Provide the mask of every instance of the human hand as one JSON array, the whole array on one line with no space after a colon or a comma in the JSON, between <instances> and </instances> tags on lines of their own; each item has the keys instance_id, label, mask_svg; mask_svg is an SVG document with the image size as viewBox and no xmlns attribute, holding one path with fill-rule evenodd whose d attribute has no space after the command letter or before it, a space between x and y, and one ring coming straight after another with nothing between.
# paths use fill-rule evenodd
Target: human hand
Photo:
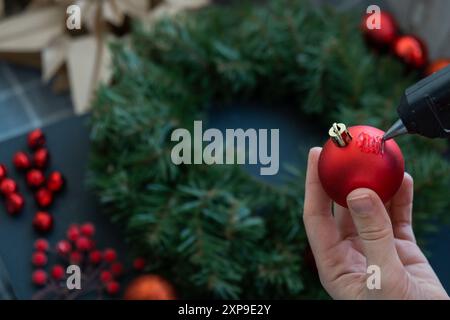
<instances>
[{"instance_id":1,"label":"human hand","mask_svg":"<svg viewBox=\"0 0 450 320\"><path fill-rule=\"evenodd\" d=\"M334 299L450 299L416 242L412 227L413 180L409 174L405 173L401 187L391 201L385 206L374 191L367 189L356 189L347 196L348 209L335 204L332 212L332 201L323 189L318 176L318 164L321 148L312 148L309 154L303 218L307 234L314 256L322 285ZM367 285L367 268L370 264L380 267L381 289L369 289Z\"/></svg>"}]
</instances>

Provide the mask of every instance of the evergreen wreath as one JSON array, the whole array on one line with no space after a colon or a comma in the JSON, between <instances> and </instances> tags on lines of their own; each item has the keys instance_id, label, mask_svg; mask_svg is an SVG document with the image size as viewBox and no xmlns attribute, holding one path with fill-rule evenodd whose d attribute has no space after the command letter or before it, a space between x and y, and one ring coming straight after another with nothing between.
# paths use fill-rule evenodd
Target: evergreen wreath
<instances>
[{"instance_id":1,"label":"evergreen wreath","mask_svg":"<svg viewBox=\"0 0 450 320\"><path fill-rule=\"evenodd\" d=\"M213 6L194 12L185 13L161 21L148 30L139 26L135 27L129 47L117 42L112 47L114 54L114 83L98 91L91 119L92 152L89 182L99 196L103 210L122 226L130 246L135 252L148 258L153 272L163 275L174 284L181 298L307 298L326 297L314 272L304 257L307 240L302 220L304 188L304 168L296 171L293 179L281 186L272 186L255 179L236 166L172 165L170 154L173 144L170 140L171 131L178 127L191 128L194 120L204 119L211 102L246 100L288 104L306 117L314 117L325 127L336 120L350 125L365 124L388 129L397 114L394 109L403 90L417 80L417 74L406 73L402 64L389 57L370 52L360 35L358 14L336 12L329 8L317 8L305 1L278 0L257 4L246 3L229 6ZM419 239L442 222L449 211L450 167L442 155L448 145L443 141L425 141L418 137L403 137L398 140L405 157L407 169L415 179L414 227Z\"/></svg>"}]
</instances>

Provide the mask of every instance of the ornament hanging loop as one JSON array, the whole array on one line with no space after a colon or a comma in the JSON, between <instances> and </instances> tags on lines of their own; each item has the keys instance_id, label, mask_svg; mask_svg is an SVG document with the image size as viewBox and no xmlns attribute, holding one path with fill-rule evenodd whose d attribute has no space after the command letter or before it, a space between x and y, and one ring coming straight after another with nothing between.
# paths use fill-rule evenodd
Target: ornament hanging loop
<instances>
[{"instance_id":1,"label":"ornament hanging loop","mask_svg":"<svg viewBox=\"0 0 450 320\"><path fill-rule=\"evenodd\" d=\"M345 125L346 124L340 123L334 123L330 129L329 131L329 135L333 142L339 147L344 147L348 145L352 139L352 137Z\"/></svg>"}]
</instances>

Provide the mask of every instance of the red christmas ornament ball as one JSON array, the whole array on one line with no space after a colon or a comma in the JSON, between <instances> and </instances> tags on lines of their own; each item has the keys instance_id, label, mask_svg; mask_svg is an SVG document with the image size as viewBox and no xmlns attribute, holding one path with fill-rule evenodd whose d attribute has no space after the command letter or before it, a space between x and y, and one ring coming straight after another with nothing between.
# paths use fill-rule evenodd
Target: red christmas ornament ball
<instances>
[{"instance_id":1,"label":"red christmas ornament ball","mask_svg":"<svg viewBox=\"0 0 450 320\"><path fill-rule=\"evenodd\" d=\"M48 208L53 202L53 195L51 191L46 188L42 187L44 188L41 188L36 192L35 197L36 202L40 208Z\"/></svg>"},{"instance_id":2,"label":"red christmas ornament ball","mask_svg":"<svg viewBox=\"0 0 450 320\"><path fill-rule=\"evenodd\" d=\"M53 218L48 212L40 211L35 214L32 224L35 229L35 230L42 233L46 233L52 230L53 226Z\"/></svg>"},{"instance_id":3,"label":"red christmas ornament ball","mask_svg":"<svg viewBox=\"0 0 450 320\"><path fill-rule=\"evenodd\" d=\"M50 156L48 150L45 148L40 148L34 153L33 158L33 162L36 167L42 169L46 167L49 161Z\"/></svg>"},{"instance_id":4,"label":"red christmas ornament ball","mask_svg":"<svg viewBox=\"0 0 450 320\"><path fill-rule=\"evenodd\" d=\"M17 214L21 212L25 204L25 200L24 200L23 196L17 193L13 193L8 195L7 194L6 203L6 208L9 214L13 215Z\"/></svg>"},{"instance_id":5,"label":"red christmas ornament ball","mask_svg":"<svg viewBox=\"0 0 450 320\"><path fill-rule=\"evenodd\" d=\"M60 280L64 278L65 274L65 270L63 266L59 265L54 265L51 270L51 274L52 278L56 280Z\"/></svg>"},{"instance_id":6,"label":"red christmas ornament ball","mask_svg":"<svg viewBox=\"0 0 450 320\"><path fill-rule=\"evenodd\" d=\"M4 164L0 164L0 181L1 181L7 177L7 168Z\"/></svg>"},{"instance_id":7,"label":"red christmas ornament ball","mask_svg":"<svg viewBox=\"0 0 450 320\"><path fill-rule=\"evenodd\" d=\"M425 73L427 77L428 76L434 73L439 71L444 68L450 65L450 59L439 59L435 61L434 61L431 63L429 65L426 69Z\"/></svg>"},{"instance_id":8,"label":"red christmas ornament ball","mask_svg":"<svg viewBox=\"0 0 450 320\"><path fill-rule=\"evenodd\" d=\"M13 163L17 170L28 170L31 166L31 162L29 156L25 153L26 152L20 151L16 153L15 154L13 158Z\"/></svg>"},{"instance_id":9,"label":"red christmas ornament ball","mask_svg":"<svg viewBox=\"0 0 450 320\"><path fill-rule=\"evenodd\" d=\"M117 258L117 254L115 250L110 248L107 249L106 248L103 254L104 260L109 263L110 263L114 262Z\"/></svg>"},{"instance_id":10,"label":"red christmas ornament ball","mask_svg":"<svg viewBox=\"0 0 450 320\"><path fill-rule=\"evenodd\" d=\"M161 277L157 275L143 275L134 279L128 286L125 291L124 296L124 300L173 300L176 298L174 289L172 285L168 281Z\"/></svg>"},{"instance_id":11,"label":"red christmas ornament ball","mask_svg":"<svg viewBox=\"0 0 450 320\"><path fill-rule=\"evenodd\" d=\"M45 181L45 177L41 170L36 169L32 169L28 171L26 177L27 185L32 188L37 188L43 185Z\"/></svg>"},{"instance_id":12,"label":"red christmas ornament ball","mask_svg":"<svg viewBox=\"0 0 450 320\"><path fill-rule=\"evenodd\" d=\"M66 240L62 240L58 242L56 246L57 253L62 256L66 256L67 255L71 252L72 248L72 246L70 242Z\"/></svg>"},{"instance_id":13,"label":"red christmas ornament ball","mask_svg":"<svg viewBox=\"0 0 450 320\"><path fill-rule=\"evenodd\" d=\"M47 187L50 191L54 192L58 192L62 190L64 186L65 182L63 176L60 172L56 171L55 171L51 173L50 174L47 179Z\"/></svg>"},{"instance_id":14,"label":"red christmas ornament ball","mask_svg":"<svg viewBox=\"0 0 450 320\"><path fill-rule=\"evenodd\" d=\"M33 253L32 258L32 264L37 267L42 267L46 265L48 260L46 254L40 251Z\"/></svg>"},{"instance_id":15,"label":"red christmas ornament ball","mask_svg":"<svg viewBox=\"0 0 450 320\"><path fill-rule=\"evenodd\" d=\"M111 281L106 284L106 292L110 295L116 295L118 294L120 290L120 286L118 282L116 281Z\"/></svg>"},{"instance_id":16,"label":"red christmas ornament ball","mask_svg":"<svg viewBox=\"0 0 450 320\"><path fill-rule=\"evenodd\" d=\"M411 67L416 69L420 69L426 66L428 59L428 55L427 50L423 42L417 37L409 35L398 37L393 45L393 50L395 55L406 64Z\"/></svg>"},{"instance_id":17,"label":"red christmas ornament ball","mask_svg":"<svg viewBox=\"0 0 450 320\"><path fill-rule=\"evenodd\" d=\"M46 139L44 134L41 129L35 129L28 134L28 139L27 137L28 142L28 146L32 149L35 149L41 147L45 145Z\"/></svg>"},{"instance_id":18,"label":"red christmas ornament ball","mask_svg":"<svg viewBox=\"0 0 450 320\"><path fill-rule=\"evenodd\" d=\"M133 260L133 268L138 271L142 271L145 267L146 265L146 261L145 259L141 257L138 257Z\"/></svg>"},{"instance_id":19,"label":"red christmas ornament ball","mask_svg":"<svg viewBox=\"0 0 450 320\"><path fill-rule=\"evenodd\" d=\"M37 239L34 243L34 248L39 251L46 252L44 251L48 251L49 248L49 244L47 240L45 239Z\"/></svg>"},{"instance_id":20,"label":"red christmas ornament ball","mask_svg":"<svg viewBox=\"0 0 450 320\"><path fill-rule=\"evenodd\" d=\"M39 269L39 270L34 271L32 275L32 283L38 286L44 286L46 283L48 278L47 273L43 270Z\"/></svg>"},{"instance_id":21,"label":"red christmas ornament ball","mask_svg":"<svg viewBox=\"0 0 450 320\"><path fill-rule=\"evenodd\" d=\"M352 138L346 146L337 146L331 138L325 143L319 159L318 168L319 177L323 187L332 200L344 207L347 207L346 198L349 193L354 190L360 188L368 188L376 192L383 202L389 201L399 188L402 182L404 174L404 163L403 156L400 149L394 140L387 140L382 147L381 138L384 132L376 128L368 126L355 126L347 129ZM338 124L341 130L344 125Z\"/></svg>"},{"instance_id":22,"label":"red christmas ornament ball","mask_svg":"<svg viewBox=\"0 0 450 320\"><path fill-rule=\"evenodd\" d=\"M364 36L370 43L379 47L387 47L393 43L397 36L398 30L395 20L392 15L384 11L380 11L380 26L379 30L374 24L377 18L376 15L370 14L365 15L362 22L361 27Z\"/></svg>"}]
</instances>

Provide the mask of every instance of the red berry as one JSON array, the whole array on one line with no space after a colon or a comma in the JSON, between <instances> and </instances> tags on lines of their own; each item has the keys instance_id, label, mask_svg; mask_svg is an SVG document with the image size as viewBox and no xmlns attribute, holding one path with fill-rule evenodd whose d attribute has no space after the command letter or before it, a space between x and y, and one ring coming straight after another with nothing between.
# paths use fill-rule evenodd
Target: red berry
<instances>
[{"instance_id":1,"label":"red berry","mask_svg":"<svg viewBox=\"0 0 450 320\"><path fill-rule=\"evenodd\" d=\"M144 258L140 257L136 258L135 258L133 262L133 266L135 270L140 271L144 269L146 265L146 260Z\"/></svg>"},{"instance_id":2,"label":"red berry","mask_svg":"<svg viewBox=\"0 0 450 320\"><path fill-rule=\"evenodd\" d=\"M7 194L6 204L6 208L9 214L14 215L20 213L23 208L25 204L25 200L24 200L23 196L17 193L13 193L8 195Z\"/></svg>"},{"instance_id":3,"label":"red berry","mask_svg":"<svg viewBox=\"0 0 450 320\"><path fill-rule=\"evenodd\" d=\"M20 151L16 153L13 158L13 163L16 168L17 169L23 171L21 170L26 170L30 168L31 166L31 162L29 157L25 152L21 151Z\"/></svg>"},{"instance_id":4,"label":"red berry","mask_svg":"<svg viewBox=\"0 0 450 320\"><path fill-rule=\"evenodd\" d=\"M65 256L70 253L70 252L72 249L72 247L69 241L65 240L62 240L58 242L56 247L57 253L63 256Z\"/></svg>"},{"instance_id":5,"label":"red berry","mask_svg":"<svg viewBox=\"0 0 450 320\"><path fill-rule=\"evenodd\" d=\"M80 233L79 226L75 224L71 224L68 229L66 234L68 239L72 241L76 241L80 235Z\"/></svg>"},{"instance_id":6,"label":"red berry","mask_svg":"<svg viewBox=\"0 0 450 320\"><path fill-rule=\"evenodd\" d=\"M90 239L84 236L80 236L76 241L76 246L78 250L83 251L89 251L92 247L92 243Z\"/></svg>"},{"instance_id":7,"label":"red berry","mask_svg":"<svg viewBox=\"0 0 450 320\"><path fill-rule=\"evenodd\" d=\"M41 188L36 192L35 197L36 202L40 208L46 208L50 206L53 202L53 196L52 192L45 188Z\"/></svg>"},{"instance_id":8,"label":"red berry","mask_svg":"<svg viewBox=\"0 0 450 320\"><path fill-rule=\"evenodd\" d=\"M45 239L37 239L34 243L34 247L36 250L44 252L48 250L49 248L49 244L47 240Z\"/></svg>"},{"instance_id":9,"label":"red berry","mask_svg":"<svg viewBox=\"0 0 450 320\"><path fill-rule=\"evenodd\" d=\"M78 264L82 262L83 258L82 254L80 252L76 251L72 252L71 253L69 259L72 264Z\"/></svg>"},{"instance_id":10,"label":"red berry","mask_svg":"<svg viewBox=\"0 0 450 320\"><path fill-rule=\"evenodd\" d=\"M49 161L50 156L48 150L45 148L40 148L34 153L33 158L33 163L37 168L41 168L41 169L46 167Z\"/></svg>"},{"instance_id":11,"label":"red berry","mask_svg":"<svg viewBox=\"0 0 450 320\"><path fill-rule=\"evenodd\" d=\"M102 260L102 254L100 250L95 250L91 252L89 256L90 260L91 263L95 264L99 264Z\"/></svg>"},{"instance_id":12,"label":"red berry","mask_svg":"<svg viewBox=\"0 0 450 320\"><path fill-rule=\"evenodd\" d=\"M114 262L117 258L117 254L115 250L110 248L109 248L104 251L104 259L105 261L110 263Z\"/></svg>"},{"instance_id":13,"label":"red berry","mask_svg":"<svg viewBox=\"0 0 450 320\"><path fill-rule=\"evenodd\" d=\"M45 136L42 131L41 129L35 129L28 134L28 146L32 149L38 148L44 146L46 141Z\"/></svg>"},{"instance_id":14,"label":"red berry","mask_svg":"<svg viewBox=\"0 0 450 320\"><path fill-rule=\"evenodd\" d=\"M41 170L35 169L31 169L31 170L27 172L26 179L28 186L32 188L37 188L43 185L45 181L45 177Z\"/></svg>"},{"instance_id":15,"label":"red berry","mask_svg":"<svg viewBox=\"0 0 450 320\"><path fill-rule=\"evenodd\" d=\"M109 271L103 270L105 271L101 271L100 276L100 278L101 282L106 283L112 280L113 278L112 273Z\"/></svg>"},{"instance_id":16,"label":"red berry","mask_svg":"<svg viewBox=\"0 0 450 320\"><path fill-rule=\"evenodd\" d=\"M115 281L111 281L106 284L106 290L109 295L115 295L119 293L120 287L119 283Z\"/></svg>"},{"instance_id":17,"label":"red berry","mask_svg":"<svg viewBox=\"0 0 450 320\"><path fill-rule=\"evenodd\" d=\"M32 258L32 264L37 267L42 267L46 265L48 260L46 254L42 252L38 251L38 252L33 253Z\"/></svg>"},{"instance_id":18,"label":"red berry","mask_svg":"<svg viewBox=\"0 0 450 320\"><path fill-rule=\"evenodd\" d=\"M54 265L52 268L51 273L52 277L56 280L62 280L60 279L64 278L65 272L64 267L60 265Z\"/></svg>"},{"instance_id":19,"label":"red berry","mask_svg":"<svg viewBox=\"0 0 450 320\"><path fill-rule=\"evenodd\" d=\"M32 283L38 286L44 286L47 281L47 273L43 270L39 269L35 271L34 271L32 275Z\"/></svg>"},{"instance_id":20,"label":"red berry","mask_svg":"<svg viewBox=\"0 0 450 320\"><path fill-rule=\"evenodd\" d=\"M0 164L0 181L1 181L7 177L7 169L5 165L4 164Z\"/></svg>"},{"instance_id":21,"label":"red berry","mask_svg":"<svg viewBox=\"0 0 450 320\"><path fill-rule=\"evenodd\" d=\"M116 262L111 265L111 271L114 276L118 277L122 275L124 269L122 263L118 262Z\"/></svg>"},{"instance_id":22,"label":"red berry","mask_svg":"<svg viewBox=\"0 0 450 320\"><path fill-rule=\"evenodd\" d=\"M0 183L0 192L5 196L9 195L10 194L15 193L19 190L18 189L16 182L13 179L9 178L4 178Z\"/></svg>"},{"instance_id":23,"label":"red berry","mask_svg":"<svg viewBox=\"0 0 450 320\"><path fill-rule=\"evenodd\" d=\"M80 232L84 235L88 237L92 237L95 233L95 228L93 224L91 223L84 223L80 228Z\"/></svg>"},{"instance_id":24,"label":"red berry","mask_svg":"<svg viewBox=\"0 0 450 320\"><path fill-rule=\"evenodd\" d=\"M53 226L53 218L48 212L40 211L38 212L37 212L33 220L33 225L36 231L43 233L46 233L52 230Z\"/></svg>"},{"instance_id":25,"label":"red berry","mask_svg":"<svg viewBox=\"0 0 450 320\"><path fill-rule=\"evenodd\" d=\"M58 192L61 191L64 185L64 179L61 173L57 171L55 171L49 174L47 181L47 187L50 191L54 192Z\"/></svg>"}]
</instances>

